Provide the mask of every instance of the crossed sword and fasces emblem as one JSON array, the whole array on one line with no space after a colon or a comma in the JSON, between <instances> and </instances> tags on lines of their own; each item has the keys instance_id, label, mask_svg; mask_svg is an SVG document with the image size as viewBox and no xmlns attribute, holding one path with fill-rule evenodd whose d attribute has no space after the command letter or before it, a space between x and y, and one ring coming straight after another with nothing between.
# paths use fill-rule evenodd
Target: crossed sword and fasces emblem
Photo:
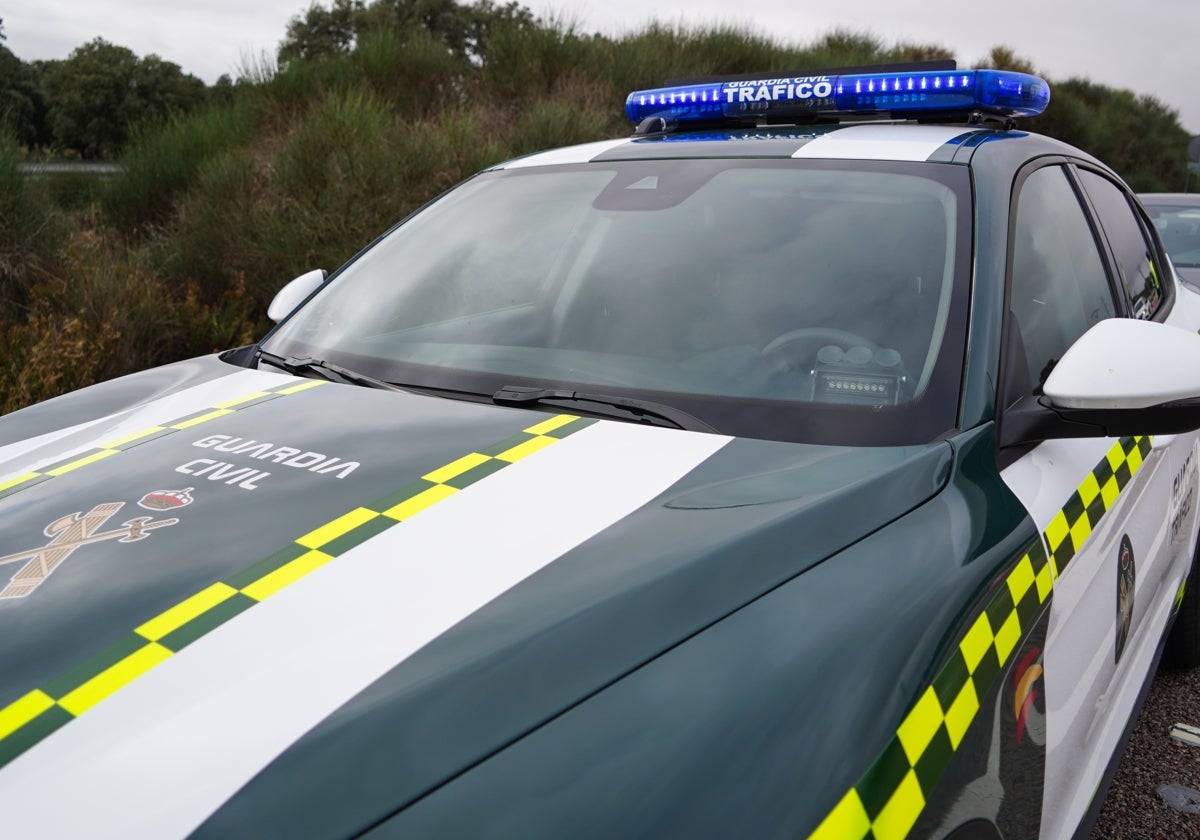
<instances>
[{"instance_id":1,"label":"crossed sword and fasces emblem","mask_svg":"<svg viewBox=\"0 0 1200 840\"><path fill-rule=\"evenodd\" d=\"M179 523L177 518L155 520L149 516L134 517L122 523L122 527L104 531L98 530L124 506L124 502L98 504L86 513L77 512L58 518L44 528L45 535L52 538L46 545L0 557L0 566L26 560L25 565L20 568L0 593L0 599L25 597L35 590L48 576L81 546L114 539L122 543L136 542L148 537L150 531Z\"/></svg>"}]
</instances>

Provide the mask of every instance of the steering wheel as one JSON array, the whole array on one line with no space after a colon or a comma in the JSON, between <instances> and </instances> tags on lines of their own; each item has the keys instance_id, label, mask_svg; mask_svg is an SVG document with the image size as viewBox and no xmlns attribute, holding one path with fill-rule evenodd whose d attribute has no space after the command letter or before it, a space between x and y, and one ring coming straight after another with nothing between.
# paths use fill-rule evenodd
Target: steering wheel
<instances>
[{"instance_id":1,"label":"steering wheel","mask_svg":"<svg viewBox=\"0 0 1200 840\"><path fill-rule=\"evenodd\" d=\"M880 349L879 345L865 337L849 331L832 327L804 327L788 331L771 340L761 351L764 356L785 368L792 368L801 362L805 365L810 365L821 345L833 344L845 349L860 346L868 348L873 354ZM811 347L809 355L802 359L788 357L787 350L792 345L806 341Z\"/></svg>"},{"instance_id":2,"label":"steering wheel","mask_svg":"<svg viewBox=\"0 0 1200 840\"><path fill-rule=\"evenodd\" d=\"M867 347L873 353L881 349L874 341L852 332L832 327L805 327L788 331L771 340L762 350L763 356L779 358L786 366L790 362L784 355L784 351L790 346L799 342L804 342L837 345L844 349L859 346ZM814 354L818 348L813 347Z\"/></svg>"}]
</instances>

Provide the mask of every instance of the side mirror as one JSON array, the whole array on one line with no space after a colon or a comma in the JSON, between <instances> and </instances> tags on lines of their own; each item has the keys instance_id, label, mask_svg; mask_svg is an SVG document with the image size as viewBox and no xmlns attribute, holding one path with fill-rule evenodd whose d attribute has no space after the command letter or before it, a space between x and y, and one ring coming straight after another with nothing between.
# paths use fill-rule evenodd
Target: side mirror
<instances>
[{"instance_id":1,"label":"side mirror","mask_svg":"<svg viewBox=\"0 0 1200 840\"><path fill-rule=\"evenodd\" d=\"M1046 381L1043 391L1054 407L1072 409L1142 409L1185 400L1200 399L1200 334L1156 322L1125 319L1108 319L1095 324L1067 350Z\"/></svg>"},{"instance_id":2,"label":"side mirror","mask_svg":"<svg viewBox=\"0 0 1200 840\"><path fill-rule=\"evenodd\" d=\"M1200 428L1200 335L1161 323L1128 319L1108 319L1093 326L1065 352L1046 381L1042 397L1026 397L1004 413L1001 446L1012 446L1053 438L1078 437L1106 437L1151 434L1176 434Z\"/></svg>"},{"instance_id":3,"label":"side mirror","mask_svg":"<svg viewBox=\"0 0 1200 840\"><path fill-rule=\"evenodd\" d=\"M328 275L324 269L315 269L295 278L284 286L275 296L269 306L267 311L268 317L277 324L289 315L318 288L322 285Z\"/></svg>"}]
</instances>

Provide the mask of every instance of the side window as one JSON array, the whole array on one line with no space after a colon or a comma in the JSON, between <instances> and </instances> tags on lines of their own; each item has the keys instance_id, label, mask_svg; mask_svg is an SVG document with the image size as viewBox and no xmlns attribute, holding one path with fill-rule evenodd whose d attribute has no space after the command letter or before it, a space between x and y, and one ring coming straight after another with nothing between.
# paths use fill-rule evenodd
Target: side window
<instances>
[{"instance_id":1,"label":"side window","mask_svg":"<svg viewBox=\"0 0 1200 840\"><path fill-rule=\"evenodd\" d=\"M1129 299L1131 315L1144 320L1152 317L1162 300L1163 291L1159 269L1155 262L1154 252L1146 236L1145 230L1124 192L1109 180L1093 172L1081 170L1079 176L1098 216L1115 258L1119 274Z\"/></svg>"},{"instance_id":2,"label":"side window","mask_svg":"<svg viewBox=\"0 0 1200 840\"><path fill-rule=\"evenodd\" d=\"M1023 183L1018 194L1013 243L1010 308L1017 332L1009 364L1021 365L1021 344L1028 370L1030 394L1041 394L1044 382L1064 351L1093 324L1116 315L1106 272L1093 233L1074 190L1062 167L1050 166L1034 171Z\"/></svg>"}]
</instances>

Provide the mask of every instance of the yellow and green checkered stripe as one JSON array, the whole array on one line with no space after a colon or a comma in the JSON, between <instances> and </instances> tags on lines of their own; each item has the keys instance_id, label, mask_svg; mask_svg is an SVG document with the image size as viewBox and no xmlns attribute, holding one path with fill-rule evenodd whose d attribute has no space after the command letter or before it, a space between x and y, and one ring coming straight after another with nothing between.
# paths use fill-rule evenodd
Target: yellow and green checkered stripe
<instances>
[{"instance_id":1,"label":"yellow and green checkered stripe","mask_svg":"<svg viewBox=\"0 0 1200 840\"><path fill-rule=\"evenodd\" d=\"M480 480L596 422L571 415L556 415L490 446L471 452L427 474L367 506L356 508L297 538L285 547L245 569L198 592L135 628L130 634L59 677L44 684L0 710L0 767L8 763L43 738L228 620L278 592L343 553L386 530L401 523Z\"/></svg>"},{"instance_id":2,"label":"yellow and green checkered stripe","mask_svg":"<svg viewBox=\"0 0 1200 840\"><path fill-rule=\"evenodd\" d=\"M1046 528L1044 535L1056 576L1060 575L1107 510L1112 506L1118 495L1139 469L1152 447L1152 438L1146 436L1121 439L1111 447L1105 458L1096 466Z\"/></svg>"},{"instance_id":3,"label":"yellow and green checkered stripe","mask_svg":"<svg viewBox=\"0 0 1200 840\"><path fill-rule=\"evenodd\" d=\"M321 380L303 380L298 384L294 382L271 389L257 391L181 417L162 425L151 426L129 435L106 442L90 450L30 472L19 475L0 483L0 500L4 497L127 451L150 441L215 420L251 406L327 384Z\"/></svg>"},{"instance_id":4,"label":"yellow and green checkered stripe","mask_svg":"<svg viewBox=\"0 0 1200 840\"><path fill-rule=\"evenodd\" d=\"M811 834L809 840L903 840L913 828L994 684L1020 642L1039 617L1057 579L1142 464L1152 445L1149 437L1131 437L1118 440L1051 521L1043 534L1046 543L1036 540L1005 578L981 613L973 619L963 637L930 685L925 688L881 754Z\"/></svg>"}]
</instances>

